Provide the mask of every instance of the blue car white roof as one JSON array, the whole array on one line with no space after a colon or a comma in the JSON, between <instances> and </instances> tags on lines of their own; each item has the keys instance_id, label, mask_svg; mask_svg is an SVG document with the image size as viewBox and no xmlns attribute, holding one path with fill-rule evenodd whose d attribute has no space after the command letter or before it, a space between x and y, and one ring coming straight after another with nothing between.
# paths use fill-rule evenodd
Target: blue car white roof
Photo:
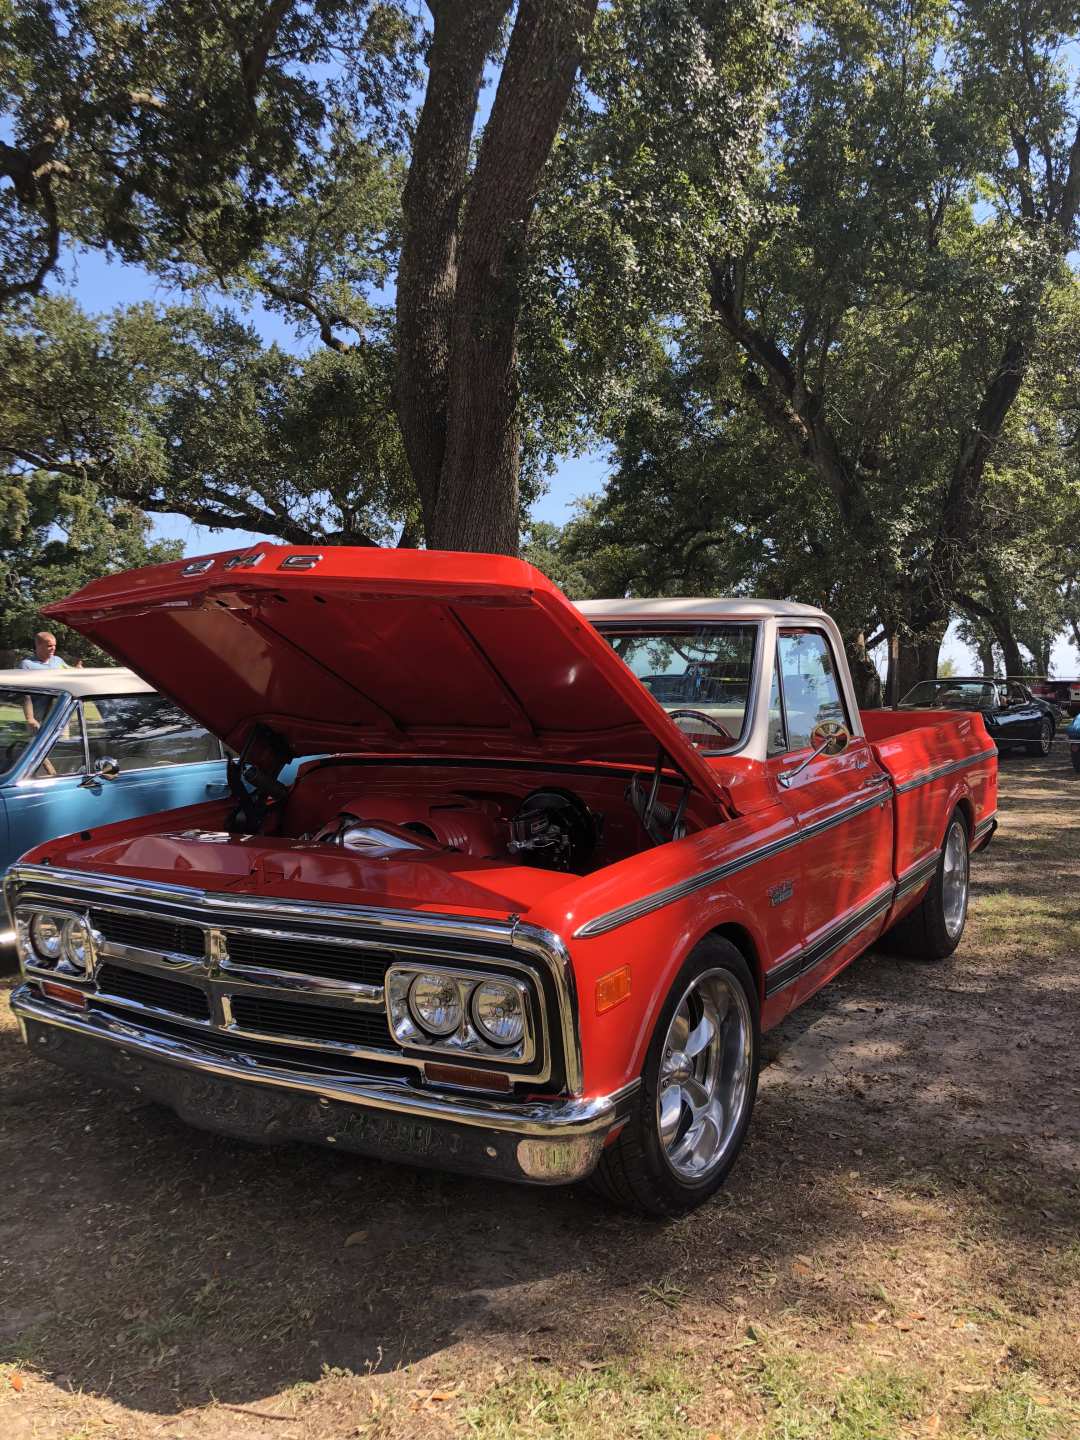
<instances>
[{"instance_id":1,"label":"blue car white roof","mask_svg":"<svg viewBox=\"0 0 1080 1440\"><path fill-rule=\"evenodd\" d=\"M70 694L77 698L98 695L110 695L153 692L153 688L127 668L113 667L57 667L45 669L14 669L0 670L0 688Z\"/></svg>"}]
</instances>

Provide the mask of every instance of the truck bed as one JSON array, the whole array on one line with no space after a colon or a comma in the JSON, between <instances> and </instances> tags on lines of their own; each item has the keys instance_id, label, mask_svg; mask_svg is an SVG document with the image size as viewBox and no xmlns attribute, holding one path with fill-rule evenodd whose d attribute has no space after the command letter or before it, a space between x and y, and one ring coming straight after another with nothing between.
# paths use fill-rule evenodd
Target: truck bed
<instances>
[{"instance_id":1,"label":"truck bed","mask_svg":"<svg viewBox=\"0 0 1080 1440\"><path fill-rule=\"evenodd\" d=\"M981 716L968 712L931 710L917 711L870 710L861 712L864 731L875 756L895 784L895 871L901 885L922 867L928 866L940 847L948 818L958 805L963 809L971 833L979 838L989 831L997 811L996 747L986 731Z\"/></svg>"}]
</instances>

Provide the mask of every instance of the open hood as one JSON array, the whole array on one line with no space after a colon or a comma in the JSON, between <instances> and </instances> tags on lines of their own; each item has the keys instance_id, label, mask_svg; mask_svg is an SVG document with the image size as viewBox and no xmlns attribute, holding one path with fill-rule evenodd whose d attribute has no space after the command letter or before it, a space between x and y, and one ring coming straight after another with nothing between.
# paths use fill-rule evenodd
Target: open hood
<instances>
[{"instance_id":1,"label":"open hood","mask_svg":"<svg viewBox=\"0 0 1080 1440\"><path fill-rule=\"evenodd\" d=\"M237 751L261 723L283 737L295 755L331 752L655 764L660 749L720 814L730 813L724 789L710 767L591 625L541 572L518 560L480 554L343 547L319 551L264 545L137 570L98 580L44 612L79 631L169 696Z\"/></svg>"}]
</instances>

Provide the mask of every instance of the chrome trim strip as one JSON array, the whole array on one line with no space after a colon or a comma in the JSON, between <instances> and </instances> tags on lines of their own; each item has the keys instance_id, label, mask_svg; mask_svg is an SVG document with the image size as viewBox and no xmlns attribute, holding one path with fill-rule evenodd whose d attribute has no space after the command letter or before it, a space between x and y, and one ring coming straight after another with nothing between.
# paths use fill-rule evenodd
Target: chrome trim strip
<instances>
[{"instance_id":1,"label":"chrome trim strip","mask_svg":"<svg viewBox=\"0 0 1080 1440\"><path fill-rule=\"evenodd\" d=\"M267 968L236 965L225 958L215 973L215 979L232 983L234 989L257 995L273 992L286 992L293 998L307 998L324 1005L329 1001L347 1001L350 1006L381 1011L385 1002L383 986L357 982L341 981L299 972L288 972Z\"/></svg>"},{"instance_id":2,"label":"chrome trim strip","mask_svg":"<svg viewBox=\"0 0 1080 1440\"><path fill-rule=\"evenodd\" d=\"M872 899L833 925L816 941L765 974L765 995L767 1000L829 958L859 933L891 908L896 888L891 882Z\"/></svg>"},{"instance_id":3,"label":"chrome trim strip","mask_svg":"<svg viewBox=\"0 0 1080 1440\"><path fill-rule=\"evenodd\" d=\"M566 1087L573 1096L583 1093L583 1066L576 1014L576 988L573 968L564 941L553 932L523 922L514 914L505 921L486 921L464 916L352 906L333 906L218 893L165 882L147 882L32 863L10 868L3 884L10 907L18 887L28 887L18 896L21 903L37 893L49 904L56 889L72 888L77 892L141 900L160 908L147 911L175 919L180 914L207 928L228 930L235 915L234 928L240 928L248 915L257 923L282 916L307 921L362 926L387 934L388 943L420 944L445 938L492 943L521 951L549 973L555 991L560 1035ZM451 962L484 959L496 965L499 957L471 956L454 951L445 957ZM224 925L214 919L223 913L228 917ZM395 1051L393 1057L411 1063ZM317 932L304 937L322 939ZM545 1029L549 1020L543 1005ZM84 903L99 904L95 898Z\"/></svg>"},{"instance_id":4,"label":"chrome trim strip","mask_svg":"<svg viewBox=\"0 0 1080 1440\"><path fill-rule=\"evenodd\" d=\"M148 1055L156 1060L213 1075L295 1091L426 1120L438 1120L498 1132L560 1138L604 1132L627 1114L640 1082L636 1080L610 1094L594 1097L520 1102L474 1099L459 1091L419 1090L407 1082L333 1075L310 1076L227 1057L192 1043L162 1036L109 1017L78 1012L63 1013L36 999L24 984L12 994L12 1008L21 1023L31 1020L65 1029Z\"/></svg>"},{"instance_id":5,"label":"chrome trim strip","mask_svg":"<svg viewBox=\"0 0 1080 1440\"><path fill-rule=\"evenodd\" d=\"M869 810L888 803L892 797L880 792L863 797L843 811L787 835L780 839L744 852L741 856L713 867L694 876L610 911L587 922L574 931L573 938L590 938L600 935L664 906L684 898L764 859L792 848Z\"/></svg>"},{"instance_id":6,"label":"chrome trim strip","mask_svg":"<svg viewBox=\"0 0 1080 1440\"><path fill-rule=\"evenodd\" d=\"M912 779L902 782L896 786L896 793L901 794L930 783L934 780L968 767L997 754L997 749L996 745L974 755L936 767Z\"/></svg>"},{"instance_id":7,"label":"chrome trim strip","mask_svg":"<svg viewBox=\"0 0 1080 1440\"><path fill-rule=\"evenodd\" d=\"M363 925L376 930L425 935L449 935L456 938L507 943L513 922L488 921L445 913L432 914L375 907L318 905L299 901L272 900L266 897L209 891L168 882L150 882L40 864L27 864L10 867L4 886L39 883L49 886L70 886L82 891L92 887L94 894L114 895L127 901L135 897L165 907L177 904L192 912L193 921L213 926L213 919L201 919L198 912L210 910L236 916L240 925L246 913L259 918L287 915L299 919ZM176 911L166 907L160 912L175 919Z\"/></svg>"},{"instance_id":8,"label":"chrome trim strip","mask_svg":"<svg viewBox=\"0 0 1080 1440\"><path fill-rule=\"evenodd\" d=\"M973 836L976 841L982 838L987 832L995 827L997 822L997 811L995 810L976 825Z\"/></svg>"},{"instance_id":9,"label":"chrome trim strip","mask_svg":"<svg viewBox=\"0 0 1080 1440\"><path fill-rule=\"evenodd\" d=\"M899 900L904 898L914 890L919 888L932 878L940 859L942 849L938 848L906 869L898 878L895 898Z\"/></svg>"}]
</instances>

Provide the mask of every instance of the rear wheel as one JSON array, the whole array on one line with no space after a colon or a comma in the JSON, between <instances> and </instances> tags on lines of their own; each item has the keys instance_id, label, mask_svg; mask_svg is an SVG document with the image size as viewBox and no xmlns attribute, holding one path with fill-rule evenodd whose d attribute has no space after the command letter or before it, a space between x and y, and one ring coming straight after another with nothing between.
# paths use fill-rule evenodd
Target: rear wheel
<instances>
[{"instance_id":1,"label":"rear wheel","mask_svg":"<svg viewBox=\"0 0 1080 1440\"><path fill-rule=\"evenodd\" d=\"M960 811L954 811L947 826L945 841L934 877L921 903L889 932L890 947L913 958L932 960L947 958L959 945L965 927L969 900L969 856L967 827Z\"/></svg>"},{"instance_id":2,"label":"rear wheel","mask_svg":"<svg viewBox=\"0 0 1080 1440\"><path fill-rule=\"evenodd\" d=\"M1039 739L1027 745L1028 752L1046 757L1050 754L1054 732L1054 728L1050 719L1044 716L1040 725Z\"/></svg>"},{"instance_id":3,"label":"rear wheel","mask_svg":"<svg viewBox=\"0 0 1080 1440\"><path fill-rule=\"evenodd\" d=\"M637 1109L615 1141L605 1149L592 1181L595 1189L619 1205L655 1216L676 1216L701 1204L719 1188L735 1161L749 1124L757 1088L760 1042L760 1013L756 987L742 954L727 941L709 936L694 948L665 1002L648 1052Z\"/></svg>"}]
</instances>

